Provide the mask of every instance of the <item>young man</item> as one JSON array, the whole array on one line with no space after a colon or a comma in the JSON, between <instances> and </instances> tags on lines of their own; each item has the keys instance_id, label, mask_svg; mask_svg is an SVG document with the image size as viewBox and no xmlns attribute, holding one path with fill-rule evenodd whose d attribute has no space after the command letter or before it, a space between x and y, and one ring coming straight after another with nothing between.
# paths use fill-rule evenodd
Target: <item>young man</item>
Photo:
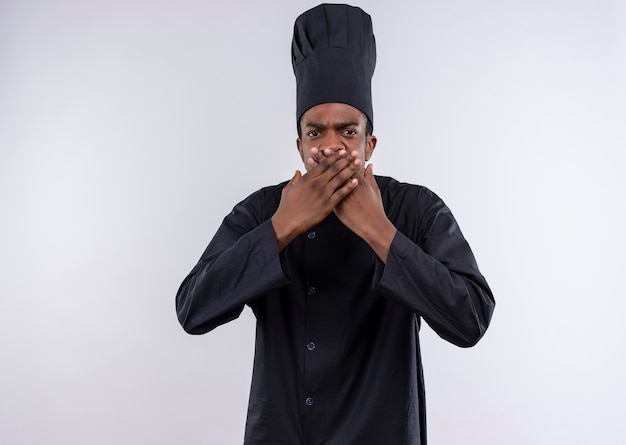
<instances>
[{"instance_id":1,"label":"young man","mask_svg":"<svg viewBox=\"0 0 626 445\"><path fill-rule=\"evenodd\" d=\"M200 335L239 316L245 305L252 307L257 319L255 358L244 444L370 445L426 444L424 393L418 334L422 318L443 338L461 347L473 346L486 331L495 304L487 283L479 271L471 251L448 208L437 196L424 187L400 183L392 178L375 176L371 166L364 167L377 145L372 130L371 80L377 56L370 17L360 9L345 5L320 5L297 18L291 52L297 81L298 148L307 173L296 172L289 182L261 189L237 205L226 218L200 260L179 288L176 303L179 320L187 332Z\"/></svg>"}]
</instances>

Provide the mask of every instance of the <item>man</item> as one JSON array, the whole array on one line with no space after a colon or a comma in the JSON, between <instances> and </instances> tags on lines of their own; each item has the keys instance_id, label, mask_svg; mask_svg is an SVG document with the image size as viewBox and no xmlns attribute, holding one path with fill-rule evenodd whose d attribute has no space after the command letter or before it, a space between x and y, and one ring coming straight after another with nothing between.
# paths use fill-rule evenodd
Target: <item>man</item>
<instances>
[{"instance_id":1,"label":"man","mask_svg":"<svg viewBox=\"0 0 626 445\"><path fill-rule=\"evenodd\" d=\"M344 5L321 5L302 14L295 22L292 57L297 83L298 150L307 170L303 175L298 170L289 182L261 189L237 205L226 218L199 261L179 289L176 302L179 320L187 332L200 335L239 316L245 305L251 306L257 319L255 358L244 443L248 445L305 444L309 445L426 444L424 391L418 334L421 317L444 339L463 347L474 345L486 331L494 306L494 299L448 207L434 194L424 187L400 183L392 178L375 176L371 165L364 167L376 147L370 85L377 55L370 17L360 9Z\"/></svg>"}]
</instances>

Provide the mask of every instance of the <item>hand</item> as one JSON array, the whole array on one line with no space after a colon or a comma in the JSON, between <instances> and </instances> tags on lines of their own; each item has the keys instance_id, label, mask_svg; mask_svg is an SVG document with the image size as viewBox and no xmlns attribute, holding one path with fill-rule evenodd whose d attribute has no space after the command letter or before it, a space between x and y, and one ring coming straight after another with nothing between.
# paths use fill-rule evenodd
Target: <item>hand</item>
<instances>
[{"instance_id":1,"label":"hand","mask_svg":"<svg viewBox=\"0 0 626 445\"><path fill-rule=\"evenodd\" d=\"M361 169L352 176L359 182L359 186L335 207L334 212L346 227L366 241L385 264L389 249L397 230L386 216L380 192L373 173L373 165L370 164L365 170ZM307 165L312 166L322 163L327 153L311 150L312 157L307 160ZM359 153L355 151L350 154L356 157Z\"/></svg>"},{"instance_id":2,"label":"hand","mask_svg":"<svg viewBox=\"0 0 626 445\"><path fill-rule=\"evenodd\" d=\"M357 187L359 181L351 176L362 167L362 160L352 154L342 150L335 152L331 150L325 150L319 162L307 162L309 169L303 176L298 170L282 191L280 204L276 212L272 217L272 224L276 235L279 251L283 250L294 238L320 222L347 196ZM315 149L310 150L316 155L322 153Z\"/></svg>"},{"instance_id":3,"label":"hand","mask_svg":"<svg viewBox=\"0 0 626 445\"><path fill-rule=\"evenodd\" d=\"M396 229L386 215L383 204L381 194L373 173L373 165L369 164L363 173L358 171L354 176L359 182L358 187L335 207L334 212L344 225L367 242L383 262L386 262L387 257L390 246L396 233Z\"/></svg>"}]
</instances>

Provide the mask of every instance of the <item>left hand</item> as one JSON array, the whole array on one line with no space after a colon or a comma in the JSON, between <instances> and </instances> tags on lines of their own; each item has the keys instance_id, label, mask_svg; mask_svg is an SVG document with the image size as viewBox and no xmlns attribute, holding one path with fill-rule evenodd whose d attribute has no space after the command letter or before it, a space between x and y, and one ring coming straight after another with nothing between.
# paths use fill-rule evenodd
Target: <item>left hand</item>
<instances>
[{"instance_id":1,"label":"left hand","mask_svg":"<svg viewBox=\"0 0 626 445\"><path fill-rule=\"evenodd\" d=\"M391 224L386 215L383 205L381 194L373 174L373 165L369 164L365 170L357 172L352 176L358 180L358 185L351 195L346 196L335 208L334 212L346 227L367 241L368 237L375 233L387 224Z\"/></svg>"},{"instance_id":2,"label":"left hand","mask_svg":"<svg viewBox=\"0 0 626 445\"><path fill-rule=\"evenodd\" d=\"M357 179L359 185L335 207L334 212L343 224L369 244L383 262L386 260L391 243L396 233L396 229L386 215L380 191L373 173L373 165L369 164L366 169L354 173L353 178ZM312 158L312 162L320 162L316 159ZM320 153L316 157L324 156Z\"/></svg>"}]
</instances>

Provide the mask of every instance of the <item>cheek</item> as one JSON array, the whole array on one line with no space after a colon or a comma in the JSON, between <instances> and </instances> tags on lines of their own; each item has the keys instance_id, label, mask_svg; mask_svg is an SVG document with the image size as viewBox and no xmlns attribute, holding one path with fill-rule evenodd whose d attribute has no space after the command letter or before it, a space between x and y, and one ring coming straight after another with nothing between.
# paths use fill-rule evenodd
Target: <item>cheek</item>
<instances>
[{"instance_id":1,"label":"cheek","mask_svg":"<svg viewBox=\"0 0 626 445\"><path fill-rule=\"evenodd\" d=\"M308 165L307 161L311 156L309 149L303 148L300 154L303 163L306 171L309 171L311 167Z\"/></svg>"},{"instance_id":2,"label":"cheek","mask_svg":"<svg viewBox=\"0 0 626 445\"><path fill-rule=\"evenodd\" d=\"M366 156L367 140L362 140L364 141L360 141L356 144L355 145L353 149L358 151L359 153L359 157L364 161L366 160Z\"/></svg>"}]
</instances>

